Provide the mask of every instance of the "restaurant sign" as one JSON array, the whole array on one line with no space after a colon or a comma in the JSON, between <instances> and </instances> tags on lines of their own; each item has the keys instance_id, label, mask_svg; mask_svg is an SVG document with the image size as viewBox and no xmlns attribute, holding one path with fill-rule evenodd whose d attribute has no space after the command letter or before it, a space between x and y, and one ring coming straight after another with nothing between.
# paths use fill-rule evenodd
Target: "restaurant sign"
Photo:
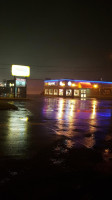
<instances>
[{"instance_id":1,"label":"restaurant sign","mask_svg":"<svg viewBox=\"0 0 112 200\"><path fill-rule=\"evenodd\" d=\"M12 65L12 76L16 76L25 77L29 77L30 75L30 67L29 66L17 65Z\"/></svg>"}]
</instances>

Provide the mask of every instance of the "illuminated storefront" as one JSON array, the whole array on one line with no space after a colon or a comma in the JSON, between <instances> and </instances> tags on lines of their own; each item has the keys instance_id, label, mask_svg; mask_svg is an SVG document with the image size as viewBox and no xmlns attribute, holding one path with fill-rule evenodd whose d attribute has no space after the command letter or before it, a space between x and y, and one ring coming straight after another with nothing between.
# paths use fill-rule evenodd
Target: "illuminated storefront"
<instances>
[{"instance_id":1,"label":"illuminated storefront","mask_svg":"<svg viewBox=\"0 0 112 200\"><path fill-rule=\"evenodd\" d=\"M45 80L44 83L44 95L47 96L57 96L66 97L83 98L108 98L112 98L112 82L98 81L81 80L65 79L61 79L57 80Z\"/></svg>"}]
</instances>

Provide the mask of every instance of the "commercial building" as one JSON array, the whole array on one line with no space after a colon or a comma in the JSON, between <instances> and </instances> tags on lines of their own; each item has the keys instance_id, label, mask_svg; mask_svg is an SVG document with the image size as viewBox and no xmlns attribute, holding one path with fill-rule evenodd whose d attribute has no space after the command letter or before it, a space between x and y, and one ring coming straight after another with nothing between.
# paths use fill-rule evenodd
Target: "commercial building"
<instances>
[{"instance_id":1,"label":"commercial building","mask_svg":"<svg viewBox=\"0 0 112 200\"><path fill-rule=\"evenodd\" d=\"M13 79L11 80L5 80L1 82L0 83L0 97L17 98L26 98L28 94L29 95L36 95L43 94L44 86L44 80L40 79L29 79L30 75L30 66L18 65L12 65L11 68L11 74L13 77Z\"/></svg>"},{"instance_id":2,"label":"commercial building","mask_svg":"<svg viewBox=\"0 0 112 200\"><path fill-rule=\"evenodd\" d=\"M0 82L0 96L3 97L14 97L15 83L16 83L16 95L15 97L20 98L24 97L25 99L26 95L39 95L43 93L44 87L44 80L40 79L27 79L27 82L25 78L17 77L15 82L14 78L13 80L7 80L4 82Z\"/></svg>"},{"instance_id":3,"label":"commercial building","mask_svg":"<svg viewBox=\"0 0 112 200\"><path fill-rule=\"evenodd\" d=\"M45 80L44 83L44 95L47 96L57 96L64 97L81 98L112 98L112 82L98 81L81 80L65 79L60 79L58 80Z\"/></svg>"},{"instance_id":4,"label":"commercial building","mask_svg":"<svg viewBox=\"0 0 112 200\"><path fill-rule=\"evenodd\" d=\"M44 80L40 79L28 79L27 82L27 95L39 95L43 93L44 87Z\"/></svg>"}]
</instances>

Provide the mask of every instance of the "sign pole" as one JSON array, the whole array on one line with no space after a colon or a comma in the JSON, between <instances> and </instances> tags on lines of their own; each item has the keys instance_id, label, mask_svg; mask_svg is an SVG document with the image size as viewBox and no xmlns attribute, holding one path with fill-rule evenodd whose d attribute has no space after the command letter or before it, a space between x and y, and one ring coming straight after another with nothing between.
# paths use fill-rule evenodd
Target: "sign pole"
<instances>
[{"instance_id":1,"label":"sign pole","mask_svg":"<svg viewBox=\"0 0 112 200\"><path fill-rule=\"evenodd\" d=\"M16 82L16 77L14 75L14 99L15 97L15 92L16 84L15 86Z\"/></svg>"},{"instance_id":2,"label":"sign pole","mask_svg":"<svg viewBox=\"0 0 112 200\"><path fill-rule=\"evenodd\" d=\"M26 82L25 95L25 99L27 96L27 76L26 78Z\"/></svg>"}]
</instances>

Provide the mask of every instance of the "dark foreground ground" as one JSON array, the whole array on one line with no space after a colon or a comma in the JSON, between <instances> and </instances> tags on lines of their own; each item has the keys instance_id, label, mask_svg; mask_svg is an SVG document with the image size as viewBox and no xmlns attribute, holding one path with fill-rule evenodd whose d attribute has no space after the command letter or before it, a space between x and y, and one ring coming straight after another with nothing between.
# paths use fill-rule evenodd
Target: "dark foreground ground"
<instances>
[{"instance_id":1,"label":"dark foreground ground","mask_svg":"<svg viewBox=\"0 0 112 200\"><path fill-rule=\"evenodd\" d=\"M54 98L35 97L30 100L32 101L24 102L10 102L18 107L18 110L0 111L0 199L47 199L45 198L54 199L79 199L86 200L101 199L103 198L108 199L111 194L112 178L112 101L104 101L92 99L93 100L81 100Z\"/></svg>"}]
</instances>

